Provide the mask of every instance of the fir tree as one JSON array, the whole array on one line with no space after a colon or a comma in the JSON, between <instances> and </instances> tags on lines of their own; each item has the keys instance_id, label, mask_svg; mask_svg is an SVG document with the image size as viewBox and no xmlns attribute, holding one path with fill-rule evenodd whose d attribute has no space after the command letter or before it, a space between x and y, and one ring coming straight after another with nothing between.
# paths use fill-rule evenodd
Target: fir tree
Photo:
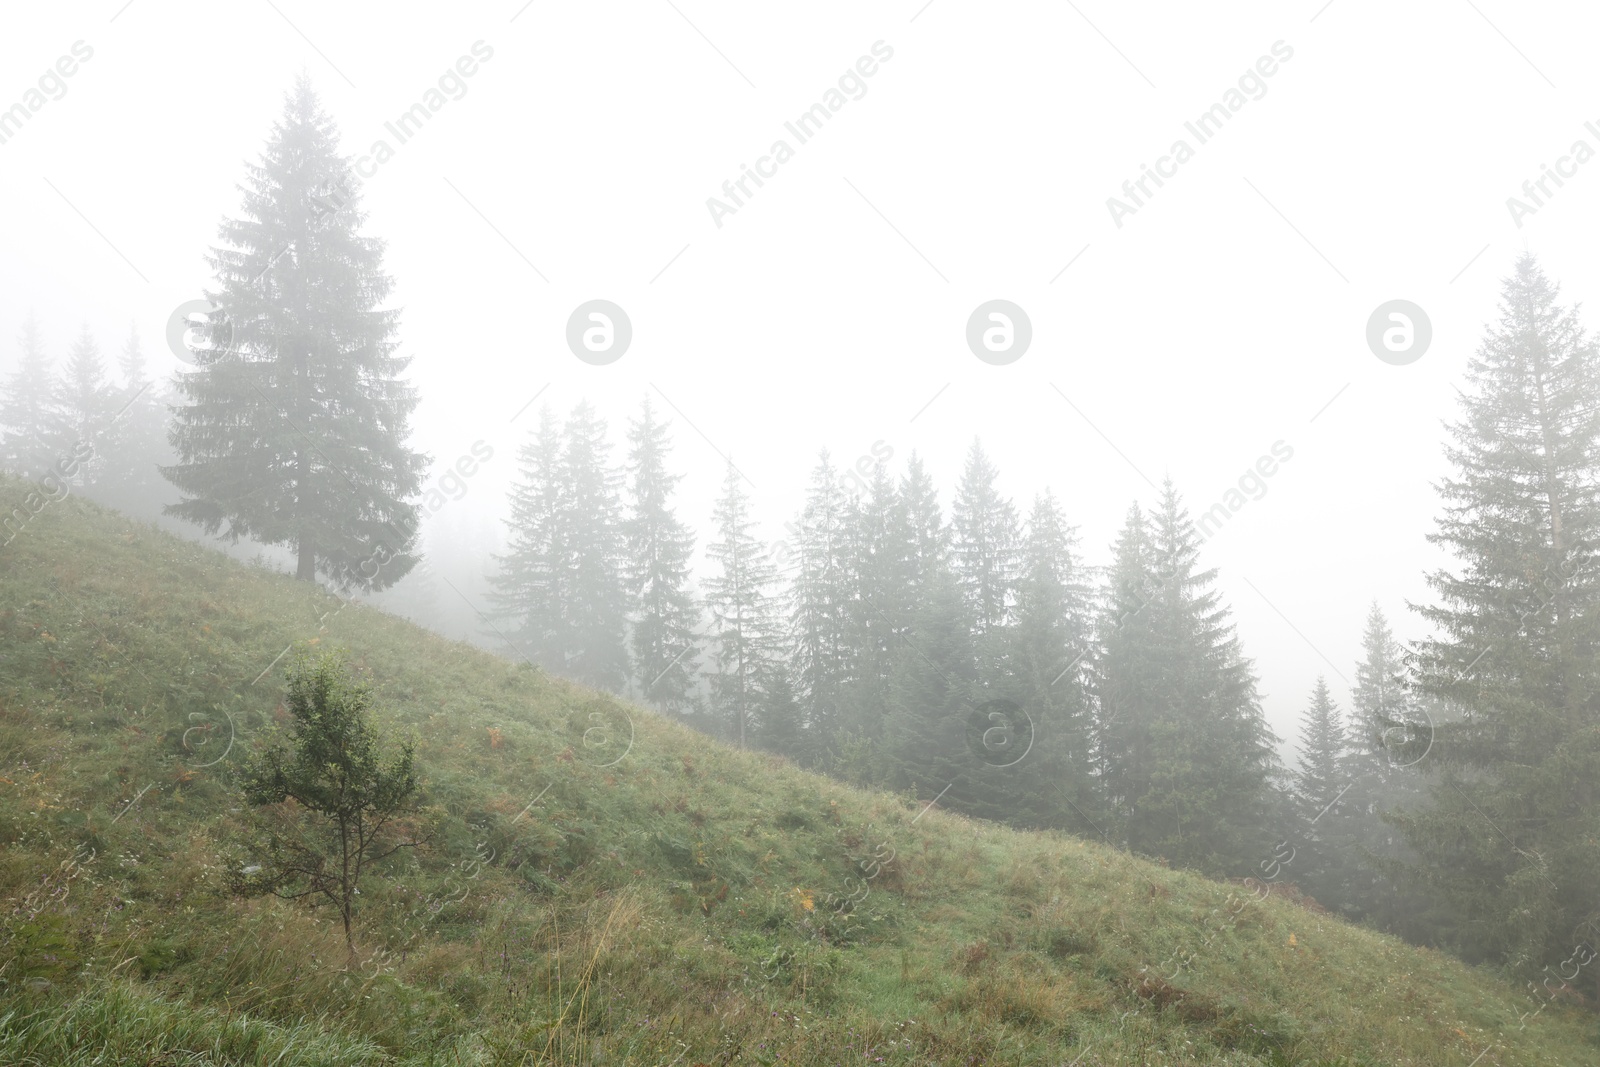
<instances>
[{"instance_id":1,"label":"fir tree","mask_svg":"<svg viewBox=\"0 0 1600 1067\"><path fill-rule=\"evenodd\" d=\"M1048 490L1036 499L1029 515L1017 588L1016 620L1008 639L1008 671L1016 697L1034 720L1036 735L1034 749L1019 767L1018 819L1034 824L1067 827L1081 833L1094 833L1090 811L1097 807L1092 769L1091 729L1085 662L1088 650L1088 589L1076 551L1076 531L1069 526L1056 498Z\"/></svg>"},{"instance_id":2,"label":"fir tree","mask_svg":"<svg viewBox=\"0 0 1600 1067\"><path fill-rule=\"evenodd\" d=\"M590 685L621 692L630 673L624 634L628 601L622 570L625 546L619 495L620 474L608 464L610 446L606 439L606 426L587 402L580 402L566 421L562 459L563 507L560 518L566 529L562 539L567 549L565 563L571 583L565 625L559 637L563 645L564 674Z\"/></svg>"},{"instance_id":3,"label":"fir tree","mask_svg":"<svg viewBox=\"0 0 1600 1067\"><path fill-rule=\"evenodd\" d=\"M1422 885L1444 894L1458 912L1452 939L1468 959L1492 958L1536 971L1540 964L1565 958L1600 922L1592 888L1600 881L1600 851L1594 847L1593 827L1600 822L1600 790L1592 772L1600 763L1600 732L1596 732L1600 563L1595 552L1600 525L1600 353L1530 255L1523 256L1503 288L1499 325L1491 329L1469 364L1459 420L1450 426L1452 474L1439 485L1445 506L1430 540L1451 552L1456 564L1428 576L1437 600L1418 609L1436 631L1410 658L1418 691L1458 707L1459 721L1436 724L1432 760L1438 768L1429 809L1392 816L1421 858L1410 870Z\"/></svg>"},{"instance_id":4,"label":"fir tree","mask_svg":"<svg viewBox=\"0 0 1600 1067\"><path fill-rule=\"evenodd\" d=\"M1325 906L1341 906L1350 900L1358 857L1351 836L1360 808L1355 791L1361 783L1353 779L1346 726L1324 678L1319 676L1302 716L1298 749L1299 762L1291 777L1294 809L1304 821L1292 836L1296 844L1291 879Z\"/></svg>"},{"instance_id":5,"label":"fir tree","mask_svg":"<svg viewBox=\"0 0 1600 1067\"><path fill-rule=\"evenodd\" d=\"M399 378L410 360L394 355L397 312L379 307L393 286L381 269L382 241L360 235L360 196L338 151L337 135L305 77L297 83L259 163L248 168L242 218L224 221L209 260L217 281L207 298L224 309L232 340L202 368L178 379L182 399L169 435L178 459L162 471L186 496L166 511L234 541L241 537L292 546L297 558L296 577L308 581L321 572L342 587L381 589L402 577L413 564L419 509L407 500L417 494L427 458L407 449L408 421L417 401L413 389ZM329 215L314 198L327 182L342 179L352 191L346 209Z\"/></svg>"},{"instance_id":6,"label":"fir tree","mask_svg":"<svg viewBox=\"0 0 1600 1067\"><path fill-rule=\"evenodd\" d=\"M1433 721L1445 721L1433 698L1415 691L1406 683L1404 655L1377 603L1372 604L1362 638L1362 659L1357 663L1352 691L1351 752L1347 761L1354 785L1347 799L1354 801L1357 811L1350 830L1364 871L1350 900L1348 909L1383 915L1390 924L1419 911L1414 907L1397 908L1395 897L1407 891L1379 874L1374 864L1381 859L1415 858L1396 830L1381 819L1385 812L1415 808L1426 796L1424 774L1432 765Z\"/></svg>"},{"instance_id":7,"label":"fir tree","mask_svg":"<svg viewBox=\"0 0 1600 1067\"><path fill-rule=\"evenodd\" d=\"M900 545L905 568L902 579L907 597L914 605L923 600L930 585L950 567L952 531L943 514L937 490L920 457L913 450L898 488L898 506L894 512L893 541Z\"/></svg>"},{"instance_id":8,"label":"fir tree","mask_svg":"<svg viewBox=\"0 0 1600 1067\"><path fill-rule=\"evenodd\" d=\"M171 464L174 457L167 440L168 412L163 388L151 379L137 329L132 327L117 360L122 382L113 389L118 413L114 418L115 447L108 450L97 444L102 473L94 494L97 500L128 514L153 520L160 517L163 500L172 490L160 474L160 467Z\"/></svg>"},{"instance_id":9,"label":"fir tree","mask_svg":"<svg viewBox=\"0 0 1600 1067\"><path fill-rule=\"evenodd\" d=\"M560 427L548 405L541 410L539 426L518 451L518 478L510 493L509 542L506 555L495 557L500 569L493 578L490 599L500 617L513 625L512 641L535 663L558 674L566 669L561 643L572 590L567 562L570 551L564 517L567 505L561 465Z\"/></svg>"},{"instance_id":10,"label":"fir tree","mask_svg":"<svg viewBox=\"0 0 1600 1067\"><path fill-rule=\"evenodd\" d=\"M1159 703L1148 682L1155 677L1156 665L1149 661L1154 644L1153 613L1146 612L1156 592L1155 563L1148 518L1136 502L1128 511L1113 547L1095 630L1095 652L1090 665L1090 682L1096 706L1095 743L1102 798L1121 824L1153 781L1154 733L1159 724Z\"/></svg>"},{"instance_id":11,"label":"fir tree","mask_svg":"<svg viewBox=\"0 0 1600 1067\"><path fill-rule=\"evenodd\" d=\"M851 640L855 653L850 682L845 691L842 729L854 737L881 742L884 736L885 712L891 678L909 626L907 592L902 581L904 571L894 536L894 518L899 505L896 487L884 462L875 463L867 490L853 500L847 513L844 569Z\"/></svg>"},{"instance_id":12,"label":"fir tree","mask_svg":"<svg viewBox=\"0 0 1600 1067\"><path fill-rule=\"evenodd\" d=\"M519 452L519 481L511 490L510 546L493 581L491 600L502 617L512 622L515 643L539 666L590 685L620 691L629 675L625 631L628 598L623 571L625 540L619 496L620 474L610 466L606 427L586 402L580 402L562 428L547 407L542 411L539 428Z\"/></svg>"},{"instance_id":13,"label":"fir tree","mask_svg":"<svg viewBox=\"0 0 1600 1067\"><path fill-rule=\"evenodd\" d=\"M46 476L61 458L54 449L55 401L56 390L52 362L46 353L36 320L31 314L24 322L17 340L21 353L16 367L0 393L0 467L26 478L37 480Z\"/></svg>"},{"instance_id":14,"label":"fir tree","mask_svg":"<svg viewBox=\"0 0 1600 1067\"><path fill-rule=\"evenodd\" d=\"M80 486L93 486L102 480L107 456L120 455L123 426L118 426L125 402L120 403L106 377L106 368L98 346L85 323L78 338L69 349L62 379L56 383L52 440L55 453L65 456L81 443L94 451L92 457L79 467L74 483Z\"/></svg>"},{"instance_id":15,"label":"fir tree","mask_svg":"<svg viewBox=\"0 0 1600 1067\"><path fill-rule=\"evenodd\" d=\"M1342 894L1323 889L1318 900L1351 918L1366 921L1414 942L1439 942L1443 929L1437 896L1396 877L1397 871L1417 859L1415 852L1406 845L1395 827L1384 821L1385 813L1415 808L1426 796L1424 772L1431 764L1432 730L1414 704L1413 693L1405 683L1403 653L1376 601L1369 611L1363 634L1361 658L1356 665L1346 766L1352 783L1339 808L1340 822L1347 836L1344 858L1346 876Z\"/></svg>"},{"instance_id":16,"label":"fir tree","mask_svg":"<svg viewBox=\"0 0 1600 1067\"><path fill-rule=\"evenodd\" d=\"M786 662L781 657L775 659L763 688L765 692L765 704L760 714L761 729L760 734L761 747L775 753L791 756L802 748L800 727L803 713L791 680L791 672Z\"/></svg>"},{"instance_id":17,"label":"fir tree","mask_svg":"<svg viewBox=\"0 0 1600 1067\"><path fill-rule=\"evenodd\" d=\"M670 446L667 423L658 422L647 396L639 420L631 425L629 463L630 516L626 528L626 579L635 614L632 635L635 675L644 698L665 711L682 716L693 710L694 629L700 613L689 588L690 562L696 540L692 531L677 518L668 501L681 477L667 472L666 459Z\"/></svg>"},{"instance_id":18,"label":"fir tree","mask_svg":"<svg viewBox=\"0 0 1600 1067\"><path fill-rule=\"evenodd\" d=\"M790 567L792 612L789 619L797 704L803 721L803 734L794 738L804 750L796 754L810 766L823 765L831 743L843 724L844 690L852 679L855 650L851 637L851 616L849 611L848 502L838 483L838 473L824 449L815 468L800 519L796 550Z\"/></svg>"},{"instance_id":19,"label":"fir tree","mask_svg":"<svg viewBox=\"0 0 1600 1067\"><path fill-rule=\"evenodd\" d=\"M937 492L920 458L913 453L898 484L891 481L882 462L875 467L867 498L859 506L852 526L856 532L849 561L858 622L856 648L863 650L850 691L852 712L841 749L852 754L850 773L857 782L909 788L931 798L950 786L942 802L959 810L992 816L1003 815L992 774L971 753L966 733L977 695L970 619L950 559L950 530L939 504Z\"/></svg>"},{"instance_id":20,"label":"fir tree","mask_svg":"<svg viewBox=\"0 0 1600 1067\"><path fill-rule=\"evenodd\" d=\"M1133 509L1117 544L1095 685L1100 699L1099 743L1108 802L1130 848L1214 873L1250 869L1265 847L1267 805L1276 762L1272 746L1276 740L1262 716L1249 663L1244 659L1214 583L1217 572L1198 570L1198 535L1169 480L1153 521Z\"/></svg>"},{"instance_id":21,"label":"fir tree","mask_svg":"<svg viewBox=\"0 0 1600 1067\"><path fill-rule=\"evenodd\" d=\"M1331 807L1349 785L1345 759L1348 743L1340 713L1330 694L1325 678L1319 676L1306 709L1302 714L1298 766L1293 775L1296 800L1302 815L1308 820L1316 819Z\"/></svg>"},{"instance_id":22,"label":"fir tree","mask_svg":"<svg viewBox=\"0 0 1600 1067\"><path fill-rule=\"evenodd\" d=\"M984 452L976 440L971 447L953 506L954 561L976 632L980 638L1007 625L1014 602L1018 562L1019 524L1014 505L1000 495L996 483L999 474Z\"/></svg>"},{"instance_id":23,"label":"fir tree","mask_svg":"<svg viewBox=\"0 0 1600 1067\"><path fill-rule=\"evenodd\" d=\"M1392 743L1401 744L1406 724L1410 721L1408 691L1404 683L1402 651L1378 605L1375 601L1370 609L1362 639L1363 656L1356 669L1356 680L1351 694L1353 715L1350 740L1354 750L1387 768Z\"/></svg>"},{"instance_id":24,"label":"fir tree","mask_svg":"<svg viewBox=\"0 0 1600 1067\"><path fill-rule=\"evenodd\" d=\"M968 740L970 721L978 708L973 641L963 593L953 572L947 568L929 575L925 593L895 654L886 694L881 747L872 776L875 782L911 789L928 800L942 793L944 806L980 817L1006 818L1009 814L1004 786L1010 776L980 762Z\"/></svg>"},{"instance_id":25,"label":"fir tree","mask_svg":"<svg viewBox=\"0 0 1600 1067\"><path fill-rule=\"evenodd\" d=\"M118 356L118 367L122 380L122 387L127 396L138 394L154 384L148 372L148 361L144 353L136 322L130 325L129 334Z\"/></svg>"},{"instance_id":26,"label":"fir tree","mask_svg":"<svg viewBox=\"0 0 1600 1067\"><path fill-rule=\"evenodd\" d=\"M725 735L744 749L761 729L760 712L769 699L775 668L782 651L782 605L776 594L777 575L764 543L754 536L749 499L741 485L742 476L730 461L722 491L712 517L718 539L707 546L707 555L717 568L706 584L705 601L711 615L714 668L711 678L713 702Z\"/></svg>"}]
</instances>

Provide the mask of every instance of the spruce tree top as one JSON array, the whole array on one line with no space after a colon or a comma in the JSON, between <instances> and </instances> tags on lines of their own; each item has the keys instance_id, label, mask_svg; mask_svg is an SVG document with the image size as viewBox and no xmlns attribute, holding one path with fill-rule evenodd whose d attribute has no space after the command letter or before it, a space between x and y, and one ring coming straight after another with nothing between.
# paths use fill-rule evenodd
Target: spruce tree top
<instances>
[{"instance_id":1,"label":"spruce tree top","mask_svg":"<svg viewBox=\"0 0 1600 1067\"><path fill-rule=\"evenodd\" d=\"M1561 308L1558 288L1526 254L1503 285L1499 326L1490 330L1469 364L1459 420L1448 427L1454 443L1445 450L1456 471L1438 485L1445 507L1429 540L1451 551L1459 566L1430 573L1428 580L1441 599L1417 610L1439 629L1439 637L1423 646L1425 687L1448 697L1469 701L1480 685L1544 686L1546 697L1559 704L1573 680L1546 669L1558 659L1571 663L1592 655L1596 645L1593 621L1573 627L1600 595L1600 564L1595 551L1600 529L1600 355L1580 326L1576 308ZM1518 650L1541 650L1534 656L1520 655Z\"/></svg>"}]
</instances>

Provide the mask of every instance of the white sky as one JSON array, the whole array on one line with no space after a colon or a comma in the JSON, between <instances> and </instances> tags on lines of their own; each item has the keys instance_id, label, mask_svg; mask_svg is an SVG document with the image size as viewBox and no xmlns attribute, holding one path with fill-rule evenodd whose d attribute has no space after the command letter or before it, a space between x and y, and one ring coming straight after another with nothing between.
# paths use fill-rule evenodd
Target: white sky
<instances>
[{"instance_id":1,"label":"white sky","mask_svg":"<svg viewBox=\"0 0 1600 1067\"><path fill-rule=\"evenodd\" d=\"M1423 598L1443 436L1440 425L1516 255L1531 249L1573 302L1600 294L1592 237L1600 220L1600 160L1587 164L1518 229L1505 202L1600 124L1595 10L1575 3L1445 0L1192 4L902 2L771 6L692 0L459 4L107 1L8 6L0 51L0 110L16 103L80 39L94 54L0 151L0 368L14 359L16 327L33 308L58 356L87 320L109 357L135 321L159 370L179 367L162 342L168 315L209 281L202 259L300 69L308 70L353 155L383 137L396 153L365 185L368 233L385 238L420 405L417 444L445 466L482 437L499 453L438 520L458 529L498 517L517 444L538 408L509 420L535 392L564 410L586 395L620 429L645 392L674 404L682 515L704 531L727 452L749 477L770 538L780 537L821 445L846 462L883 440L899 462L917 448L949 497L967 446L980 435L1022 511L1045 484L1063 497L1090 563L1102 563L1128 505L1170 474L1198 514L1281 438L1295 455L1205 548L1259 671L1269 719L1288 737L1317 673L1346 693L1368 602L1377 597L1404 638L1418 633L1403 601ZM582 364L564 345L567 316L593 297L619 303L633 320L633 347L607 367ZM1417 302L1433 320L1432 348L1409 367L1382 364L1364 343L1368 315L1397 297ZM964 343L968 315L994 297L1022 305L1034 325L1032 348L1007 367L981 363ZM894 54L809 144L784 130L881 39ZM1281 39L1294 54L1208 144L1184 130ZM405 145L384 130L481 39L494 54ZM1181 137L1196 154L1119 230L1105 202ZM719 230L705 202L782 137L796 152Z\"/></svg>"}]
</instances>

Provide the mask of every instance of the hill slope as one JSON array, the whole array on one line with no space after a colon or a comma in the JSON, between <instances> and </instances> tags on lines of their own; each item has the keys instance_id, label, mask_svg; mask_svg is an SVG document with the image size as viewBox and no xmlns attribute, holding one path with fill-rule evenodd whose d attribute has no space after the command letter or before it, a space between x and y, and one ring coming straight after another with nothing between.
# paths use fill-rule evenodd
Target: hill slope
<instances>
[{"instance_id":1,"label":"hill slope","mask_svg":"<svg viewBox=\"0 0 1600 1067\"><path fill-rule=\"evenodd\" d=\"M1336 920L1269 888L1221 884L1065 836L1016 832L840 785L761 754L736 752L655 716L266 571L258 571L69 497L30 515L21 482L0 478L0 516L20 506L29 519L0 554L0 957L0 1063L383 1064L387 1063L802 1064L1588 1064L1600 1058L1593 1015L1536 999L1483 971ZM431 851L401 858L365 884L357 923L364 958L348 969L334 916L283 901L234 901L218 892L222 847L239 814L228 789L231 762L276 716L288 646L313 641L350 650L389 726L411 730L443 830Z\"/></svg>"}]
</instances>

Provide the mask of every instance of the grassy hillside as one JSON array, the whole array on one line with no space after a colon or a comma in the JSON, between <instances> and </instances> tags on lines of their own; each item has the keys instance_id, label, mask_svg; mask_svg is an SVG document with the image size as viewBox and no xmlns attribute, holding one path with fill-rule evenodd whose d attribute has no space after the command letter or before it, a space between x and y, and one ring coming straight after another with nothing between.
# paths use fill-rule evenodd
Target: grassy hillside
<instances>
[{"instance_id":1,"label":"grassy hillside","mask_svg":"<svg viewBox=\"0 0 1600 1067\"><path fill-rule=\"evenodd\" d=\"M670 722L277 575L258 571L71 498L44 506L0 552L0 1054L2 1064L879 1064L1591 1064L1600 1060L1594 1016L1570 1004L1541 1002L1490 974L1341 922L1273 887L1228 885L1142 862L1090 841L1007 830L806 774L773 757L729 750ZM219 891L223 847L241 815L229 790L230 765L281 712L285 649L307 642L348 649L390 727L413 732L440 834L429 852L402 855L362 887L359 965L349 968L333 914L275 900L233 901ZM0 515L23 504L24 485L0 479ZM837 915L829 895L860 897L852 913Z\"/></svg>"}]
</instances>

